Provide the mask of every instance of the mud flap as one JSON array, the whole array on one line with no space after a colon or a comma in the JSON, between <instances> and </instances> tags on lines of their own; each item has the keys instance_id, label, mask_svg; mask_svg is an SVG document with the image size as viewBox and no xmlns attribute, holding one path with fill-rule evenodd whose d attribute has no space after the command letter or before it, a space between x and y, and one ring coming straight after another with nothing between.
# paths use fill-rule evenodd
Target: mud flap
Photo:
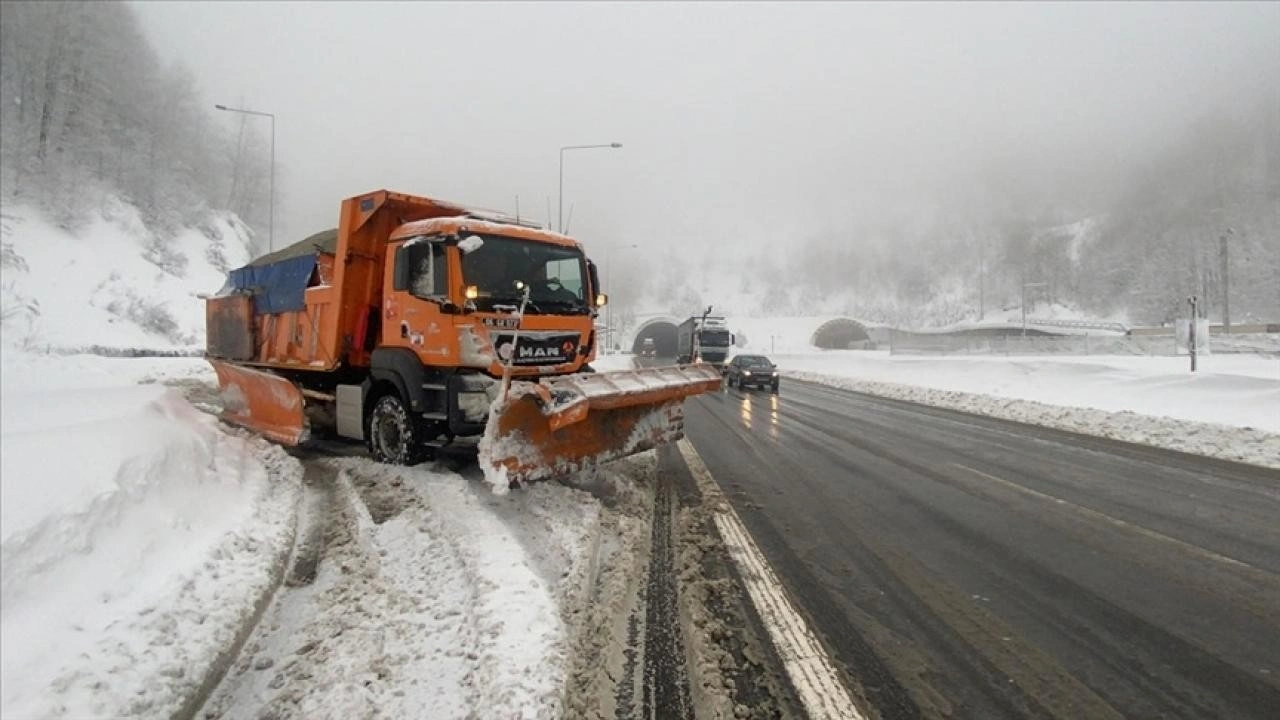
<instances>
[{"instance_id":1,"label":"mud flap","mask_svg":"<svg viewBox=\"0 0 1280 720\"><path fill-rule=\"evenodd\" d=\"M220 398L224 408L220 417L227 422L250 429L286 446L297 446L307 438L307 425L304 410L304 399L298 387L284 377L268 371L259 370L207 357L218 377Z\"/></svg>"},{"instance_id":2,"label":"mud flap","mask_svg":"<svg viewBox=\"0 0 1280 720\"><path fill-rule=\"evenodd\" d=\"M488 424L480 445L480 465L486 477L495 487L564 475L680 439L683 435L683 401L686 397L720 389L721 377L716 369L705 364L586 374L533 382L514 382L506 400L499 398L490 409Z\"/></svg>"}]
</instances>

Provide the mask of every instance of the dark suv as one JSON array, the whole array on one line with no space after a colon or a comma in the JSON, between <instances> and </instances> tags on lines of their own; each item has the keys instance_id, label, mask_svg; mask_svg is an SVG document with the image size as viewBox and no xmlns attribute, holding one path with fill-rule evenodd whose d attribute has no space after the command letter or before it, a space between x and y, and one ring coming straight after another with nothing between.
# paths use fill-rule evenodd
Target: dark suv
<instances>
[{"instance_id":1,"label":"dark suv","mask_svg":"<svg viewBox=\"0 0 1280 720\"><path fill-rule=\"evenodd\" d=\"M779 374L775 365L767 357L760 355L737 355L726 366L727 384L741 388L752 386L769 387L773 393L777 393L779 388Z\"/></svg>"}]
</instances>

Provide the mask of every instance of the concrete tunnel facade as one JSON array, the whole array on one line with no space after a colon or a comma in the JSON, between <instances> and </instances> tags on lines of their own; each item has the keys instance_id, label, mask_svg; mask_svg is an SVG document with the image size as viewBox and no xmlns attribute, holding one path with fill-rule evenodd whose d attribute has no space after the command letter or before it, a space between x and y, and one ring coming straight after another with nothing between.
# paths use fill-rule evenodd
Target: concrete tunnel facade
<instances>
[{"instance_id":1,"label":"concrete tunnel facade","mask_svg":"<svg viewBox=\"0 0 1280 720\"><path fill-rule=\"evenodd\" d=\"M849 349L862 347L871 339L866 328L862 323L847 317L836 317L824 322L815 329L811 337L810 343L813 347L821 349Z\"/></svg>"},{"instance_id":2,"label":"concrete tunnel facade","mask_svg":"<svg viewBox=\"0 0 1280 720\"><path fill-rule=\"evenodd\" d=\"M669 317L655 317L647 320L639 325L632 340L630 351L638 355L641 351L644 341L649 338L653 339L657 356L662 357L674 357L677 349L677 328L679 321Z\"/></svg>"},{"instance_id":3,"label":"concrete tunnel facade","mask_svg":"<svg viewBox=\"0 0 1280 720\"><path fill-rule=\"evenodd\" d=\"M865 347L874 340L866 324L852 318L840 316L819 317L749 318L728 318L730 330L737 336L736 344L739 351L770 352L800 352L807 348L826 349L844 349ZM622 350L639 354L646 339L653 339L657 355L661 357L675 356L677 329L680 319L665 315L652 315L638 324L632 334L621 343ZM771 348L770 333L780 324L788 327L787 343L779 336L776 348Z\"/></svg>"}]
</instances>

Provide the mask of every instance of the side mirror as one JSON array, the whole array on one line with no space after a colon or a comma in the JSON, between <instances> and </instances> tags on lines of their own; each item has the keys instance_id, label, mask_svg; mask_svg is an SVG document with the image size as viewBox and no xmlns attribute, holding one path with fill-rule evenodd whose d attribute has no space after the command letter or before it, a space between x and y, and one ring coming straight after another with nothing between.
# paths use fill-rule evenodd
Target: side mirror
<instances>
[{"instance_id":1,"label":"side mirror","mask_svg":"<svg viewBox=\"0 0 1280 720\"><path fill-rule=\"evenodd\" d=\"M477 235L472 234L460 241L457 246L464 256L480 248L484 243L483 239Z\"/></svg>"}]
</instances>

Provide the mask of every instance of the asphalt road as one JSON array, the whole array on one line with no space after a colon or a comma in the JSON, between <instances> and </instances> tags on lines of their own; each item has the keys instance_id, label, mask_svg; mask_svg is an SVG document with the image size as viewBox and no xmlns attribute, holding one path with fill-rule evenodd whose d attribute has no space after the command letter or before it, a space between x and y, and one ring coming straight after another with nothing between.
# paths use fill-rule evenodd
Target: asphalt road
<instances>
[{"instance_id":1,"label":"asphalt road","mask_svg":"<svg viewBox=\"0 0 1280 720\"><path fill-rule=\"evenodd\" d=\"M884 718L1280 718L1280 473L894 401L784 379L781 392L726 390L686 401L686 434L859 696Z\"/></svg>"}]
</instances>

